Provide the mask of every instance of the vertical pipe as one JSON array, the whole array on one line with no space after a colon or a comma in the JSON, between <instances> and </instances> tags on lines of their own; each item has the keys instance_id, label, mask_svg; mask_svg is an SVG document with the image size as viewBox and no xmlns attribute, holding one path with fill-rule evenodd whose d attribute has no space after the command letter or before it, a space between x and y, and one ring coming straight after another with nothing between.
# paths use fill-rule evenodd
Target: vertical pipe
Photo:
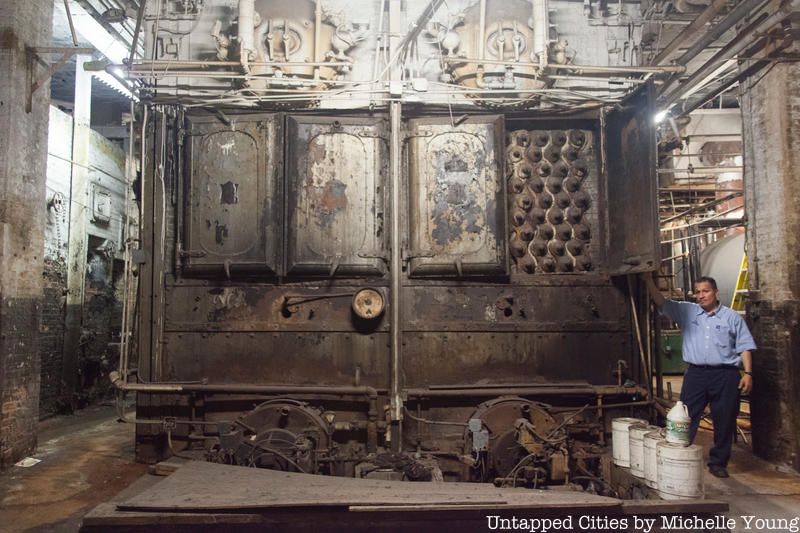
<instances>
[{"instance_id":1,"label":"vertical pipe","mask_svg":"<svg viewBox=\"0 0 800 533\"><path fill-rule=\"evenodd\" d=\"M638 312L634 296L634 288L632 279L632 275L628 275L627 278L630 303L631 310L633 321L633 326L635 331L643 377L645 378L648 394L648 399L652 399L652 378L648 366L642 339L642 334L639 321Z\"/></svg>"},{"instance_id":2,"label":"vertical pipe","mask_svg":"<svg viewBox=\"0 0 800 533\"><path fill-rule=\"evenodd\" d=\"M481 0L480 5L480 14L479 31L478 40L479 50L478 48L479 56L478 54L479 59L485 59L485 36L486 14L486 0Z\"/></svg>"},{"instance_id":3,"label":"vertical pipe","mask_svg":"<svg viewBox=\"0 0 800 533\"><path fill-rule=\"evenodd\" d=\"M72 156L69 210L67 288L66 304L64 322L64 339L62 355L62 399L65 405L73 406L78 385L79 360L81 331L83 322L83 313L88 240L88 226L91 207L89 202L90 184L88 170L89 166L91 98L91 74L84 69L84 63L92 60L90 55L77 55L75 59L75 103L73 114Z\"/></svg>"},{"instance_id":4,"label":"vertical pipe","mask_svg":"<svg viewBox=\"0 0 800 533\"><path fill-rule=\"evenodd\" d=\"M135 104L131 100L130 105L129 137L126 170L123 237L124 255L123 291L122 323L121 328L119 372L123 379L127 381L127 364L130 332L129 319L131 300L130 290L131 278L131 261L129 229L130 225L129 216L130 192L135 174L134 149L135 141Z\"/></svg>"},{"instance_id":5,"label":"vertical pipe","mask_svg":"<svg viewBox=\"0 0 800 533\"><path fill-rule=\"evenodd\" d=\"M243 65L247 65L250 60L250 54L255 52L254 22L255 20L255 0L239 0L238 7L238 36L241 47L241 60Z\"/></svg>"},{"instance_id":6,"label":"vertical pipe","mask_svg":"<svg viewBox=\"0 0 800 533\"><path fill-rule=\"evenodd\" d=\"M320 68L319 64L322 60L321 55L321 36L322 14L322 9L321 0L317 0L315 10L314 46L314 61L315 65L314 72L314 79L317 80L320 78Z\"/></svg>"},{"instance_id":7,"label":"vertical pipe","mask_svg":"<svg viewBox=\"0 0 800 533\"><path fill-rule=\"evenodd\" d=\"M532 5L532 12L534 28L534 48L533 52L538 56L540 67L544 68L548 62L547 52L549 37L549 14L547 0L533 0Z\"/></svg>"},{"instance_id":8,"label":"vertical pipe","mask_svg":"<svg viewBox=\"0 0 800 533\"><path fill-rule=\"evenodd\" d=\"M662 351L661 350L661 325L658 317L658 313L653 313L654 341L654 347L653 352L655 356L654 364L655 362L656 384L656 394L658 398L664 398L664 387L663 370L661 356Z\"/></svg>"},{"instance_id":9,"label":"vertical pipe","mask_svg":"<svg viewBox=\"0 0 800 533\"><path fill-rule=\"evenodd\" d=\"M402 267L401 238L401 144L400 137L401 115L401 104L393 101L390 105L390 165L391 187L391 285L392 299L390 307L391 311L391 398L392 420L398 423L392 432L392 444L395 451L400 451L402 444L399 424L402 419L401 376L401 344L402 340L401 323L401 271Z\"/></svg>"},{"instance_id":10,"label":"vertical pipe","mask_svg":"<svg viewBox=\"0 0 800 533\"><path fill-rule=\"evenodd\" d=\"M391 351L390 426L386 432L391 435L391 447L394 452L401 452L403 439L402 433L403 401L401 395L402 342L401 319L401 287L402 265L401 220L401 103L393 100L390 104L390 150L391 230L390 239L391 261L390 265L391 285L391 300L390 304L391 316ZM402 0L390 0L389 8L390 56L394 59L401 46L400 33L403 26ZM389 74L389 87L401 80L401 69L398 61L393 61Z\"/></svg>"}]
</instances>

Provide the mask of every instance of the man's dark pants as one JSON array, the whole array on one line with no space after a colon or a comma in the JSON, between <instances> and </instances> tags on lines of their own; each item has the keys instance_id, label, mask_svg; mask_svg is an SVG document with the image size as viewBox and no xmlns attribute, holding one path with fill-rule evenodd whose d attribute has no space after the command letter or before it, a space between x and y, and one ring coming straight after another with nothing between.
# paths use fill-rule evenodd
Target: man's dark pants
<instances>
[{"instance_id":1,"label":"man's dark pants","mask_svg":"<svg viewBox=\"0 0 800 533\"><path fill-rule=\"evenodd\" d=\"M681 400L687 407L691 421L689 439L693 442L706 405L710 404L712 421L714 426L714 445L709 454L709 465L726 467L731 455L732 444L736 428L736 422L739 410L740 400L739 386L740 378L738 369L733 366L700 366L690 365L684 376L681 392Z\"/></svg>"}]
</instances>

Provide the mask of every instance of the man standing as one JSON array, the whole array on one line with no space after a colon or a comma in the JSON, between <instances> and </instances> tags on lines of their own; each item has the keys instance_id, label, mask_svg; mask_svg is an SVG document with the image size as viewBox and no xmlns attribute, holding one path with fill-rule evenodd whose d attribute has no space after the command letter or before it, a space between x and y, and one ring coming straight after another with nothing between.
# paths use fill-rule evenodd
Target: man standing
<instances>
[{"instance_id":1,"label":"man standing","mask_svg":"<svg viewBox=\"0 0 800 533\"><path fill-rule=\"evenodd\" d=\"M752 387L752 352L756 347L752 336L741 316L736 312L720 304L716 282L712 277L701 277L694 283L694 293L697 303L673 301L665 299L654 283L652 274L648 273L644 277L649 294L662 313L678 324L682 332L682 345L683 359L688 365L681 391L681 401L687 406L691 421L689 437L693 442L706 405L710 404L714 431L714 447L710 450L708 466L710 473L717 477L728 478L727 464L730 458L740 401L740 393L748 394ZM744 372L740 379L740 364Z\"/></svg>"}]
</instances>

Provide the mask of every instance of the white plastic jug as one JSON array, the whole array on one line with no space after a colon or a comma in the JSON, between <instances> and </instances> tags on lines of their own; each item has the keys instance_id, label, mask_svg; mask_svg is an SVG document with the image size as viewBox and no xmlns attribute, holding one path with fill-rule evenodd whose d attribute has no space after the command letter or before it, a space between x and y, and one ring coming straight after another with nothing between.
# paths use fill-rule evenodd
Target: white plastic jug
<instances>
[{"instance_id":1,"label":"white plastic jug","mask_svg":"<svg viewBox=\"0 0 800 533\"><path fill-rule=\"evenodd\" d=\"M687 446L690 444L689 435L689 427L691 422L686 405L679 400L672 409L668 413L666 419L666 441L672 443Z\"/></svg>"}]
</instances>

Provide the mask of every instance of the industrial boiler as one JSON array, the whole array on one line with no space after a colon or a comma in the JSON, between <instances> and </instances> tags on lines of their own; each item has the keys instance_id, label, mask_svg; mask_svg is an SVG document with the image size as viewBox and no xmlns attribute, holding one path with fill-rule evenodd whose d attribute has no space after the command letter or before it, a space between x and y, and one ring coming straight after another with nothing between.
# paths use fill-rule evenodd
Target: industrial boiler
<instances>
[{"instance_id":1,"label":"industrial boiler","mask_svg":"<svg viewBox=\"0 0 800 533\"><path fill-rule=\"evenodd\" d=\"M606 490L602 469L612 417L649 414L652 333L649 307L635 274L659 267L652 73L631 63L597 71L580 67L543 1L364 2L349 10L345 2L185 1L143 1L137 25L145 35L144 57L119 66L138 84L141 101L134 110L136 199L143 223L138 238L128 240L129 281L137 297L126 308L125 346L115 383L121 392L136 391L136 451L138 460L152 462L174 455L287 471L377 479L480 481L528 487L575 484L600 493ZM609 85L621 72L631 80ZM589 10L587 20L608 15Z\"/></svg>"}]
</instances>

